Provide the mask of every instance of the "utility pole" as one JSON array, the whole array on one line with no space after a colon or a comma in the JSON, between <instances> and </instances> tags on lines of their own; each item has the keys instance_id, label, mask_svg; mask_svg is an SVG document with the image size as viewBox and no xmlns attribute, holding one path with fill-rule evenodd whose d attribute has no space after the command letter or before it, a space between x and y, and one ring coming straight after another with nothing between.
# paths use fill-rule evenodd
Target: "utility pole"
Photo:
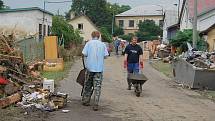
<instances>
[{"instance_id":1,"label":"utility pole","mask_svg":"<svg viewBox=\"0 0 215 121\"><path fill-rule=\"evenodd\" d=\"M113 11L112 24L112 37L114 33L114 20L115 16L114 18L115 14L114 16L114 11Z\"/></svg>"},{"instance_id":2,"label":"utility pole","mask_svg":"<svg viewBox=\"0 0 215 121\"><path fill-rule=\"evenodd\" d=\"M178 2L178 20L180 17L180 0Z\"/></svg>"},{"instance_id":3,"label":"utility pole","mask_svg":"<svg viewBox=\"0 0 215 121\"><path fill-rule=\"evenodd\" d=\"M110 7L112 10L112 15L113 13L112 18L112 29L111 27L112 31L112 37L114 33L114 17L115 19L114 7L110 6Z\"/></svg>"},{"instance_id":4,"label":"utility pole","mask_svg":"<svg viewBox=\"0 0 215 121\"><path fill-rule=\"evenodd\" d=\"M197 36L198 38L197 29L197 0L194 0L194 13L193 26L193 48L196 48L197 46Z\"/></svg>"},{"instance_id":5,"label":"utility pole","mask_svg":"<svg viewBox=\"0 0 215 121\"><path fill-rule=\"evenodd\" d=\"M59 16L59 8L57 11L57 15Z\"/></svg>"},{"instance_id":6,"label":"utility pole","mask_svg":"<svg viewBox=\"0 0 215 121\"><path fill-rule=\"evenodd\" d=\"M43 10L44 8L43 17L43 23L44 25L45 18L45 14L46 4L46 0L44 0Z\"/></svg>"}]
</instances>

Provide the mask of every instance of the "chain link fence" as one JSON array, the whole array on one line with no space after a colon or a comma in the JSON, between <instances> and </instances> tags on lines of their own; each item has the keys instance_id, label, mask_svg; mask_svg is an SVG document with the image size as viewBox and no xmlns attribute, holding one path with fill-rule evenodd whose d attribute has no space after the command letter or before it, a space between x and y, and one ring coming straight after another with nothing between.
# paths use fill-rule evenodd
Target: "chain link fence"
<instances>
[{"instance_id":1,"label":"chain link fence","mask_svg":"<svg viewBox=\"0 0 215 121\"><path fill-rule=\"evenodd\" d=\"M35 38L31 37L33 38L28 38L21 40L17 42L16 43L16 44L20 49L23 53L23 56L26 63L38 60L43 60L44 58L44 45L43 41L39 41Z\"/></svg>"}]
</instances>

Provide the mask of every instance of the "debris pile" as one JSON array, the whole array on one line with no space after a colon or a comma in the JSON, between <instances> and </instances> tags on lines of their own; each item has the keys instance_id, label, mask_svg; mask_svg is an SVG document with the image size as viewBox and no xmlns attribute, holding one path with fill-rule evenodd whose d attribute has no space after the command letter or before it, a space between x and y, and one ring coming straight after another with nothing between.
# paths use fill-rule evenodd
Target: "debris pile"
<instances>
[{"instance_id":1,"label":"debris pile","mask_svg":"<svg viewBox=\"0 0 215 121\"><path fill-rule=\"evenodd\" d=\"M188 45L188 51L183 53L181 53L183 54L178 57L182 58L186 59L185 60L191 64L196 68L203 69L210 69L214 70L215 68L215 52L212 52L208 53L210 52L197 51L192 48L190 44L186 44Z\"/></svg>"},{"instance_id":2,"label":"debris pile","mask_svg":"<svg viewBox=\"0 0 215 121\"><path fill-rule=\"evenodd\" d=\"M215 58L215 53L211 53L198 51L193 51L193 54L191 56L187 56L186 59L187 62L191 63L194 67L202 69L215 69L215 60L214 62Z\"/></svg>"},{"instance_id":3,"label":"debris pile","mask_svg":"<svg viewBox=\"0 0 215 121\"><path fill-rule=\"evenodd\" d=\"M0 35L0 108L4 108L12 104L16 103L24 108L34 107L39 109L48 111L52 111L59 108L63 108L65 106L67 98L67 94L61 93L53 93L48 89L43 89L43 80L44 80L40 75L40 74L36 69L40 64L41 66L42 62L38 62L30 65L27 65L23 60L22 54L19 50L15 48L14 39L12 35L7 37L3 35Z\"/></svg>"}]
</instances>

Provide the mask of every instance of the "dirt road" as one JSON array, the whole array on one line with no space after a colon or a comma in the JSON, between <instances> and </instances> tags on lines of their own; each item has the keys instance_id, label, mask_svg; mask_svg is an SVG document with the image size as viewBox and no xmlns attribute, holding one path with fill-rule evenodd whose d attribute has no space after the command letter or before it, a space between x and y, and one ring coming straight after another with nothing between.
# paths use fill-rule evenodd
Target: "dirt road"
<instances>
[{"instance_id":1,"label":"dirt road","mask_svg":"<svg viewBox=\"0 0 215 121\"><path fill-rule=\"evenodd\" d=\"M215 121L215 104L211 101L204 98L196 92L178 87L176 83L165 76L159 72L155 70L146 62L144 71L145 75L149 78L149 81L144 84L143 88L143 92L140 97L136 97L133 91L126 90L127 86L126 77L124 71L122 67L122 57L111 56L106 60L106 64L103 83L101 101L100 106L101 104L100 110L96 112L92 111L92 107L85 107L81 105L80 99L81 99L80 95L81 87L74 81L77 75L82 66L80 60L75 63L72 68L69 77L62 81L59 88L61 91L69 93L70 101L67 108L71 112L65 113L61 111L57 111L52 113L48 120L51 121Z\"/></svg>"}]
</instances>

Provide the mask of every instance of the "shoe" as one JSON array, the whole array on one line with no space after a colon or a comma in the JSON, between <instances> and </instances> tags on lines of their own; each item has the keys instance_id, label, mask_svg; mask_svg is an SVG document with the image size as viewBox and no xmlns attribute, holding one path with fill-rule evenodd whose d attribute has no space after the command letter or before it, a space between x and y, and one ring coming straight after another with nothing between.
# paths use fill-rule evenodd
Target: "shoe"
<instances>
[{"instance_id":1,"label":"shoe","mask_svg":"<svg viewBox=\"0 0 215 121\"><path fill-rule=\"evenodd\" d=\"M98 105L94 105L93 108L94 111L98 111Z\"/></svg>"},{"instance_id":2,"label":"shoe","mask_svg":"<svg viewBox=\"0 0 215 121\"><path fill-rule=\"evenodd\" d=\"M90 106L90 103L88 102L82 102L82 105L85 106Z\"/></svg>"},{"instance_id":3,"label":"shoe","mask_svg":"<svg viewBox=\"0 0 215 121\"><path fill-rule=\"evenodd\" d=\"M82 105L86 106L90 106L90 101L88 100L82 100Z\"/></svg>"},{"instance_id":4,"label":"shoe","mask_svg":"<svg viewBox=\"0 0 215 121\"><path fill-rule=\"evenodd\" d=\"M128 86L127 90L131 90L131 86Z\"/></svg>"}]
</instances>

